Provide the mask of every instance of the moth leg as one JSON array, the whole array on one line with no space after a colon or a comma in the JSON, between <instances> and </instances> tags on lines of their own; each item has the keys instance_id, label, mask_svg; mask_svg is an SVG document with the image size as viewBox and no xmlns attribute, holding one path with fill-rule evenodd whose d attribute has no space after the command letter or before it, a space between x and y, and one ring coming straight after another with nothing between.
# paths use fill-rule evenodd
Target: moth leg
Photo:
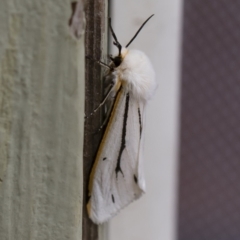
<instances>
[{"instance_id":1,"label":"moth leg","mask_svg":"<svg viewBox=\"0 0 240 240\"><path fill-rule=\"evenodd\" d=\"M91 116L103 106L113 91L114 91L116 83L112 84L111 85L110 90L108 92L106 96L102 102L100 103L98 107L94 109L92 113L91 112L89 116L85 116L85 119L89 118Z\"/></svg>"},{"instance_id":2,"label":"moth leg","mask_svg":"<svg viewBox=\"0 0 240 240\"><path fill-rule=\"evenodd\" d=\"M109 97L110 95L113 91L115 87L115 85L112 85L111 89L109 91L104 99L99 105L96 109L94 109L93 113L94 113L103 106Z\"/></svg>"},{"instance_id":3,"label":"moth leg","mask_svg":"<svg viewBox=\"0 0 240 240\"><path fill-rule=\"evenodd\" d=\"M86 58L95 62L102 66L111 70L112 72L113 68L112 67L101 61L93 58L89 56L86 56Z\"/></svg>"},{"instance_id":4,"label":"moth leg","mask_svg":"<svg viewBox=\"0 0 240 240\"><path fill-rule=\"evenodd\" d=\"M110 115L111 114L114 103L114 101L110 101L112 102L108 105L111 105L109 106L107 111L106 114L106 115L102 124L98 129L95 134L99 133L106 125L108 122ZM115 99L115 96L112 98Z\"/></svg>"}]
</instances>

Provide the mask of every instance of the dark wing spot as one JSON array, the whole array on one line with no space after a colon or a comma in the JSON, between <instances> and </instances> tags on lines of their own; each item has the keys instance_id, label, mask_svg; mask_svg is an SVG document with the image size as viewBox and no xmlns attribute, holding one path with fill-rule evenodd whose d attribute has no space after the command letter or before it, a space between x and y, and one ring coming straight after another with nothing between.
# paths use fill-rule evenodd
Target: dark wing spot
<instances>
[{"instance_id":1,"label":"dark wing spot","mask_svg":"<svg viewBox=\"0 0 240 240\"><path fill-rule=\"evenodd\" d=\"M141 139L142 130L142 126L141 115L140 108L138 108L139 121L140 133L140 137Z\"/></svg>"},{"instance_id":2,"label":"dark wing spot","mask_svg":"<svg viewBox=\"0 0 240 240\"><path fill-rule=\"evenodd\" d=\"M104 157L103 160L104 161L108 158Z\"/></svg>"},{"instance_id":3,"label":"dark wing spot","mask_svg":"<svg viewBox=\"0 0 240 240\"><path fill-rule=\"evenodd\" d=\"M129 106L129 93L127 93L126 96L125 109L123 117L123 124L122 133L121 144L118 157L117 160L117 164L115 169L116 177L117 179L118 175L118 172L121 172L124 178L124 175L120 165L122 154L126 146L126 141L127 125L128 112Z\"/></svg>"},{"instance_id":4,"label":"dark wing spot","mask_svg":"<svg viewBox=\"0 0 240 240\"><path fill-rule=\"evenodd\" d=\"M112 202L115 203L115 199L113 194L111 195L112 197Z\"/></svg>"},{"instance_id":5,"label":"dark wing spot","mask_svg":"<svg viewBox=\"0 0 240 240\"><path fill-rule=\"evenodd\" d=\"M135 174L134 175L134 180L137 185L138 181L138 180Z\"/></svg>"}]
</instances>

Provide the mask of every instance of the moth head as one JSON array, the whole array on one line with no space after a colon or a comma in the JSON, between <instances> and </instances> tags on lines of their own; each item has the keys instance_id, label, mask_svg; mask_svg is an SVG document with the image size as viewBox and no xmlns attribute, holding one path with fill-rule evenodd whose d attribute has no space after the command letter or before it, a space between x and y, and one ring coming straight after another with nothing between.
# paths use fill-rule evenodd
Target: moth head
<instances>
[{"instance_id":1,"label":"moth head","mask_svg":"<svg viewBox=\"0 0 240 240\"><path fill-rule=\"evenodd\" d=\"M115 67L118 67L122 62L128 51L126 47L125 49L124 46L121 50L120 56L118 55L112 58L111 59L114 64Z\"/></svg>"},{"instance_id":2,"label":"moth head","mask_svg":"<svg viewBox=\"0 0 240 240\"><path fill-rule=\"evenodd\" d=\"M150 18L154 16L154 14L152 14L141 26L129 42L124 49L121 44L119 42L115 34L111 25L111 18L109 18L109 24L110 30L114 40L113 43L118 49L118 55L114 57L110 57L115 67L116 68L121 65L122 62L127 53L127 48L133 41L137 36L143 27L150 19Z\"/></svg>"}]
</instances>

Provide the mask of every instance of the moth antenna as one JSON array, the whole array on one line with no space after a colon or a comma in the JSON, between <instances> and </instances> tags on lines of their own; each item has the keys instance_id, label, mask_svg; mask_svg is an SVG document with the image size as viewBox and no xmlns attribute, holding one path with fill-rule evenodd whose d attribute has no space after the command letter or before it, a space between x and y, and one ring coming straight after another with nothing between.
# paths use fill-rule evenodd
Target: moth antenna
<instances>
[{"instance_id":1,"label":"moth antenna","mask_svg":"<svg viewBox=\"0 0 240 240\"><path fill-rule=\"evenodd\" d=\"M118 56L122 55L121 54L121 51L122 47L120 43L119 43L115 34L111 25L111 18L109 18L109 25L111 33L115 41L115 42L112 43L116 46L117 46L117 47L119 51L119 55Z\"/></svg>"},{"instance_id":2,"label":"moth antenna","mask_svg":"<svg viewBox=\"0 0 240 240\"><path fill-rule=\"evenodd\" d=\"M144 21L146 22L144 22L136 33L126 46L126 48L130 45L137 36L141 30L144 26L150 19L151 18L155 15L153 14L146 20Z\"/></svg>"}]
</instances>

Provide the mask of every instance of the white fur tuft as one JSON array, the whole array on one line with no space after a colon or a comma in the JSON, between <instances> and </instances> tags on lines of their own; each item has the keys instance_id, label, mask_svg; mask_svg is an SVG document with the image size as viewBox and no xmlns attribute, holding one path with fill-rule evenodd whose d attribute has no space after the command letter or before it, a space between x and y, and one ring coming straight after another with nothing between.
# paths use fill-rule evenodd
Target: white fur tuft
<instances>
[{"instance_id":1,"label":"white fur tuft","mask_svg":"<svg viewBox=\"0 0 240 240\"><path fill-rule=\"evenodd\" d=\"M156 89L157 85L155 78L155 73L152 66L150 61L146 55L142 52L138 50L128 50L124 47L121 52L123 60L119 67L117 68L115 73L119 78L125 82L127 91L131 91L133 95L136 99L140 99L146 101L150 99L154 93L155 89Z\"/></svg>"}]
</instances>

